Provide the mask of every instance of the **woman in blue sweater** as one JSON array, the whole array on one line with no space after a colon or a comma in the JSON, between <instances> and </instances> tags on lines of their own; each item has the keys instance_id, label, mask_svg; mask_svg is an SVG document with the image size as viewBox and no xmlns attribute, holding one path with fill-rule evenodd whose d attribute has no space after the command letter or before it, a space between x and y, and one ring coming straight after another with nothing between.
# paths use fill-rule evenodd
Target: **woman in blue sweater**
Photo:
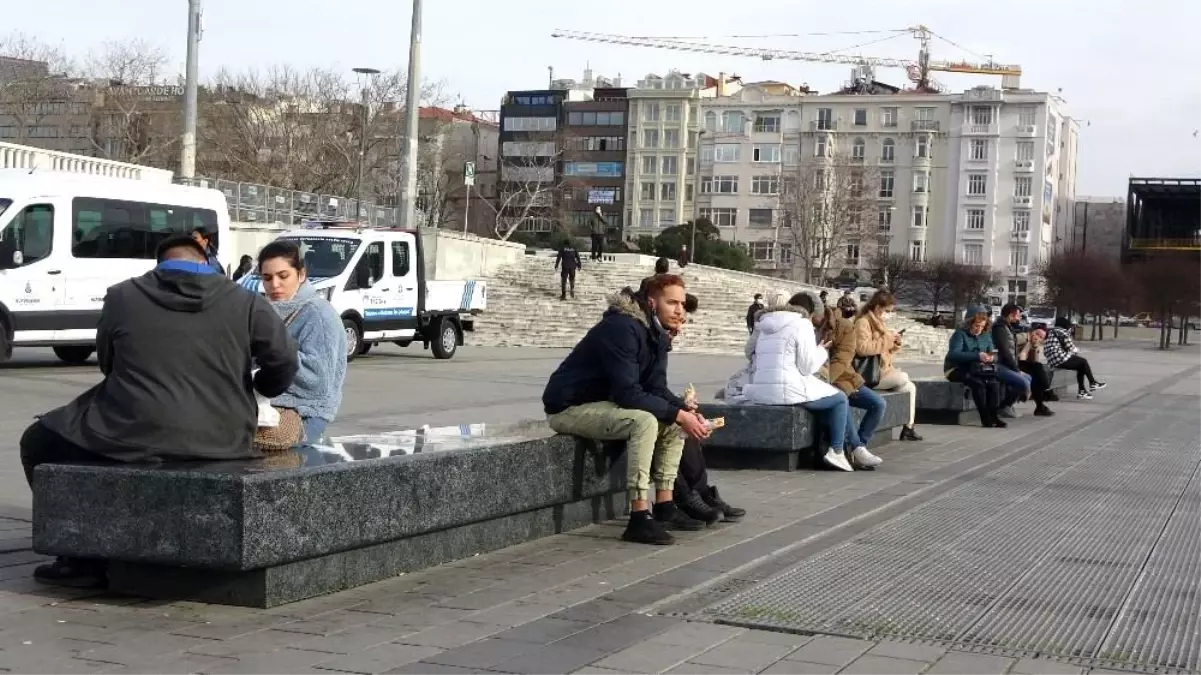
<instances>
[{"instance_id":1,"label":"woman in blue sweater","mask_svg":"<svg viewBox=\"0 0 1201 675\"><path fill-rule=\"evenodd\" d=\"M337 312L308 282L303 258L297 244L287 241L275 241L265 246L258 255L258 270L265 294L288 327L288 332L297 344L300 366L292 386L282 395L270 401L274 406L295 409L303 419L306 443L320 442L328 424L334 420L341 402L347 363L347 336Z\"/></svg>"},{"instance_id":2,"label":"woman in blue sweater","mask_svg":"<svg viewBox=\"0 0 1201 675\"><path fill-rule=\"evenodd\" d=\"M1005 428L1007 424L999 418L1000 391L996 373L996 351L989 328L989 311L986 307L972 306L967 309L964 324L951 335L947 354L944 360L944 372L949 381L963 383L971 393L983 427Z\"/></svg>"}]
</instances>

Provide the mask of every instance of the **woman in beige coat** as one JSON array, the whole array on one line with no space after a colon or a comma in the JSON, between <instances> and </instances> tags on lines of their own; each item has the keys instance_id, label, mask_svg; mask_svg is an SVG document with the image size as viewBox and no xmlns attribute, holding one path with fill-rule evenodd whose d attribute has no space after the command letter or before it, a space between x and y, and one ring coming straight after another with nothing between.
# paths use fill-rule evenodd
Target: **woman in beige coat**
<instances>
[{"instance_id":1,"label":"woman in beige coat","mask_svg":"<svg viewBox=\"0 0 1201 675\"><path fill-rule=\"evenodd\" d=\"M895 310L895 298L888 290L879 290L865 304L854 321L857 338L856 355L862 357L879 356L881 360L881 371L880 380L872 389L910 392L908 420L900 432L899 441L922 441L914 429L916 409L916 389L908 375L893 364L894 355L901 350L901 335L888 329L885 318Z\"/></svg>"}]
</instances>

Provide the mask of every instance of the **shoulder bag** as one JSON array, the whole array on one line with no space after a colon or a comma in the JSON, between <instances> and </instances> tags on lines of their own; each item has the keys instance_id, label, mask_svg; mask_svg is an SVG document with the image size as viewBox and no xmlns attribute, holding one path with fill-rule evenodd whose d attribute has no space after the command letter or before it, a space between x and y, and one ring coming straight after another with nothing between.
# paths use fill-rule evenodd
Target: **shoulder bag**
<instances>
[{"instance_id":1,"label":"shoulder bag","mask_svg":"<svg viewBox=\"0 0 1201 675\"><path fill-rule=\"evenodd\" d=\"M296 409L272 406L279 416L279 422L277 426L269 427L257 427L253 443L255 449L264 452L280 452L288 450L300 443L303 438L303 421ZM297 308L286 318L284 323L286 327L290 327L299 313L301 308Z\"/></svg>"},{"instance_id":2,"label":"shoulder bag","mask_svg":"<svg viewBox=\"0 0 1201 675\"><path fill-rule=\"evenodd\" d=\"M852 359L852 367L863 379L866 386L873 389L878 386L882 375L882 359L881 355L874 355L872 356L857 356Z\"/></svg>"}]
</instances>

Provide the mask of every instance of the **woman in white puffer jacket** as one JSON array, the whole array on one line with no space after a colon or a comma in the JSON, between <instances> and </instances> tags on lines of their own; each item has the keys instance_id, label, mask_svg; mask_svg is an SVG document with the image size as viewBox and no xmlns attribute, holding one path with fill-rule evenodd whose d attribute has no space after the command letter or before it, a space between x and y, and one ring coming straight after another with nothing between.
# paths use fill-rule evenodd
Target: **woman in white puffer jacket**
<instances>
[{"instance_id":1,"label":"woman in white puffer jacket","mask_svg":"<svg viewBox=\"0 0 1201 675\"><path fill-rule=\"evenodd\" d=\"M817 376L828 359L828 343L818 344L814 325L823 320L821 303L807 294L799 292L786 303L774 302L761 312L746 346L746 354L751 363L746 370L733 378L725 393L727 402L760 405L799 405L814 413L827 429L831 447L822 459L831 467L846 471L854 470L844 451L845 443L849 442L856 452L867 452L858 439L857 431L850 417L847 395Z\"/></svg>"}]
</instances>

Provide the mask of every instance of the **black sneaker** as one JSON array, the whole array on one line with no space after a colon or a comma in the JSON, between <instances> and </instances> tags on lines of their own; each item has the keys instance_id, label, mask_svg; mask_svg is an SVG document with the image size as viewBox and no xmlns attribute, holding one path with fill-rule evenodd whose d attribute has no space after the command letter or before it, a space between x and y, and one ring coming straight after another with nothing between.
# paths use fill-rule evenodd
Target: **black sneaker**
<instances>
[{"instance_id":1,"label":"black sneaker","mask_svg":"<svg viewBox=\"0 0 1201 675\"><path fill-rule=\"evenodd\" d=\"M654 519L649 511L638 511L631 513L627 527L622 535L622 539L629 542L656 545L670 545L674 543L674 537L666 531L663 525Z\"/></svg>"},{"instance_id":2,"label":"black sneaker","mask_svg":"<svg viewBox=\"0 0 1201 675\"><path fill-rule=\"evenodd\" d=\"M100 561L63 557L58 557L55 562L39 566L34 571L33 575L36 581L49 585L79 589L105 589L108 585L104 562Z\"/></svg>"},{"instance_id":3,"label":"black sneaker","mask_svg":"<svg viewBox=\"0 0 1201 675\"><path fill-rule=\"evenodd\" d=\"M1108 385L1104 382L1093 382L1090 388L1090 391L1097 391L1105 388Z\"/></svg>"},{"instance_id":4,"label":"black sneaker","mask_svg":"<svg viewBox=\"0 0 1201 675\"><path fill-rule=\"evenodd\" d=\"M1045 400L1049 402L1056 402L1061 400L1057 393L1053 390L1048 390L1044 395Z\"/></svg>"},{"instance_id":5,"label":"black sneaker","mask_svg":"<svg viewBox=\"0 0 1201 675\"><path fill-rule=\"evenodd\" d=\"M1037 417L1049 417L1054 416L1055 413L1052 410L1045 406L1039 406L1034 410L1033 415Z\"/></svg>"},{"instance_id":6,"label":"black sneaker","mask_svg":"<svg viewBox=\"0 0 1201 675\"><path fill-rule=\"evenodd\" d=\"M720 512L726 522L736 522L746 515L745 509L734 507L725 502L720 496L716 486L710 486L700 495L707 504Z\"/></svg>"},{"instance_id":7,"label":"black sneaker","mask_svg":"<svg viewBox=\"0 0 1201 675\"><path fill-rule=\"evenodd\" d=\"M704 522L690 517L676 507L673 501L653 504L652 511L654 520L671 530L696 531L703 530L706 526Z\"/></svg>"},{"instance_id":8,"label":"black sneaker","mask_svg":"<svg viewBox=\"0 0 1201 675\"><path fill-rule=\"evenodd\" d=\"M924 438L917 434L913 426L906 426L908 425L902 427L899 437L899 441L922 441Z\"/></svg>"},{"instance_id":9,"label":"black sneaker","mask_svg":"<svg viewBox=\"0 0 1201 675\"><path fill-rule=\"evenodd\" d=\"M697 491L694 490L685 495L676 495L675 502L677 508L689 517L709 525L713 524L721 520L723 516L721 512L706 502Z\"/></svg>"},{"instance_id":10,"label":"black sneaker","mask_svg":"<svg viewBox=\"0 0 1201 675\"><path fill-rule=\"evenodd\" d=\"M1004 421L1000 419L996 419L986 424L983 426L987 427L1003 429L1008 427L1008 424Z\"/></svg>"}]
</instances>

